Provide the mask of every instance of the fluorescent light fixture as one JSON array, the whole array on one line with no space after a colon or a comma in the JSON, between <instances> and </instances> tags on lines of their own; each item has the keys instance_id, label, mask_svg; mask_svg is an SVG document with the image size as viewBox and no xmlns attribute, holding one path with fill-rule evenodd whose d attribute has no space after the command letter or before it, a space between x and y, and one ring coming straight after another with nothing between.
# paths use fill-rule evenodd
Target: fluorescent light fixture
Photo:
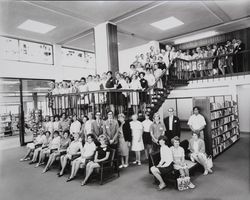
<instances>
[{"instance_id":1,"label":"fluorescent light fixture","mask_svg":"<svg viewBox=\"0 0 250 200\"><path fill-rule=\"evenodd\" d=\"M24 30L25 30L38 33L43 34L47 33L57 27L52 25L47 24L32 20L29 19L27 20L18 26L17 28Z\"/></svg>"},{"instance_id":2,"label":"fluorescent light fixture","mask_svg":"<svg viewBox=\"0 0 250 200\"><path fill-rule=\"evenodd\" d=\"M165 30L172 29L172 28L180 26L184 24L183 22L176 18L172 16L170 17L156 22L149 24L161 30Z\"/></svg>"},{"instance_id":3,"label":"fluorescent light fixture","mask_svg":"<svg viewBox=\"0 0 250 200\"><path fill-rule=\"evenodd\" d=\"M18 81L4 80L1 81L0 79L0 86L2 84L11 85L20 84L20 82Z\"/></svg>"},{"instance_id":4,"label":"fluorescent light fixture","mask_svg":"<svg viewBox=\"0 0 250 200\"><path fill-rule=\"evenodd\" d=\"M178 39L177 38L174 42L174 44L179 44L188 42L201 39L213 36L218 34L218 32L214 31L207 31L209 32L205 32L189 36Z\"/></svg>"}]
</instances>

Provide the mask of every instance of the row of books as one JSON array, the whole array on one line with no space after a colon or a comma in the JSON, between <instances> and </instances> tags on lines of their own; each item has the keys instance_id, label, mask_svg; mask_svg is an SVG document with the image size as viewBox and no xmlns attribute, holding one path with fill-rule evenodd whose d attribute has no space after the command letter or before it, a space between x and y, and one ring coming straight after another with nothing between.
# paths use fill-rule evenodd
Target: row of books
<instances>
[{"instance_id":1,"label":"row of books","mask_svg":"<svg viewBox=\"0 0 250 200\"><path fill-rule=\"evenodd\" d=\"M219 144L215 147L213 149L213 156L215 156L219 154L225 150L227 148L237 141L239 137L240 136L236 134L236 135L233 136L229 139L224 142L223 142Z\"/></svg>"},{"instance_id":2,"label":"row of books","mask_svg":"<svg viewBox=\"0 0 250 200\"><path fill-rule=\"evenodd\" d=\"M235 115L231 114L233 115L228 116L224 118L219 119L215 121L211 121L211 127L212 129L219 128L221 126L225 125L227 123L231 122L235 120Z\"/></svg>"},{"instance_id":3,"label":"row of books","mask_svg":"<svg viewBox=\"0 0 250 200\"><path fill-rule=\"evenodd\" d=\"M212 112L211 114L211 118L212 120L225 116L229 115L233 113L231 107L228 108L224 110L219 110L215 112Z\"/></svg>"},{"instance_id":4,"label":"row of books","mask_svg":"<svg viewBox=\"0 0 250 200\"><path fill-rule=\"evenodd\" d=\"M215 110L225 108L230 107L235 103L232 101L226 101L223 103L214 102L210 103L210 110Z\"/></svg>"},{"instance_id":5,"label":"row of books","mask_svg":"<svg viewBox=\"0 0 250 200\"><path fill-rule=\"evenodd\" d=\"M227 124L223 126L221 126L217 128L212 130L211 133L212 138L214 138L226 132L227 131L229 131L235 128L237 128L236 124L234 127L233 125L229 123L230 124Z\"/></svg>"},{"instance_id":6,"label":"row of books","mask_svg":"<svg viewBox=\"0 0 250 200\"><path fill-rule=\"evenodd\" d=\"M233 130L226 132L222 134L217 137L213 138L212 145L213 148L221 144L222 143L223 143L230 138L235 135L239 135L238 128L234 129L231 129Z\"/></svg>"}]
</instances>

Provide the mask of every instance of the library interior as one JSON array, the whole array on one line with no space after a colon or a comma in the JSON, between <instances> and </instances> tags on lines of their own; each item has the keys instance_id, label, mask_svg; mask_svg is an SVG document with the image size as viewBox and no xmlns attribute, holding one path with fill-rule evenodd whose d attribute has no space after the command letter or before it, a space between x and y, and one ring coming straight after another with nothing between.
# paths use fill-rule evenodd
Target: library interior
<instances>
[{"instance_id":1,"label":"library interior","mask_svg":"<svg viewBox=\"0 0 250 200\"><path fill-rule=\"evenodd\" d=\"M7 200L59 199L63 200L83 198L96 200L106 197L111 200L135 199L218 200L245 200L249 198L250 190L250 7L250 0L144 1L13 1L2 0L0 4L0 174L0 199Z\"/></svg>"}]
</instances>

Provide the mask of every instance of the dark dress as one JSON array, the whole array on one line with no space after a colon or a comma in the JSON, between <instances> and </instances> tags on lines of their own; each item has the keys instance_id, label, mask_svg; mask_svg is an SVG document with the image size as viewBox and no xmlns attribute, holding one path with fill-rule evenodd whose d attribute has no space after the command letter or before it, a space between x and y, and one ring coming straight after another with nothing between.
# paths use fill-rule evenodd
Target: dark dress
<instances>
[{"instance_id":1,"label":"dark dress","mask_svg":"<svg viewBox=\"0 0 250 200\"><path fill-rule=\"evenodd\" d=\"M146 79L142 78L141 80L140 78L141 87L145 90L141 92L140 91L139 96L140 102L145 103L146 102L148 98L147 97L147 92L145 91L148 87L148 83Z\"/></svg>"},{"instance_id":2,"label":"dark dress","mask_svg":"<svg viewBox=\"0 0 250 200\"><path fill-rule=\"evenodd\" d=\"M115 96L113 92L107 92L107 104L115 104ZM115 82L115 80L112 76L111 78L107 80L106 85L105 85L107 89L109 89L114 88Z\"/></svg>"},{"instance_id":3,"label":"dark dress","mask_svg":"<svg viewBox=\"0 0 250 200\"><path fill-rule=\"evenodd\" d=\"M110 154L108 160L112 159L111 158L111 153L112 149L108 146L107 146L104 148L99 146L97 149L98 155L97 159L99 160L105 158L108 151L109 153L110 151Z\"/></svg>"}]
</instances>

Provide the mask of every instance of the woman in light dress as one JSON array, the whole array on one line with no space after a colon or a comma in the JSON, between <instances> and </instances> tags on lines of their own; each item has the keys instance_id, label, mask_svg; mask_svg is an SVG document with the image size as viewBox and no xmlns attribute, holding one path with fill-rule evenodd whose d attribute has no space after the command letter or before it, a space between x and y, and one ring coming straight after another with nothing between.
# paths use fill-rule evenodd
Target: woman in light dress
<instances>
[{"instance_id":1,"label":"woman in light dress","mask_svg":"<svg viewBox=\"0 0 250 200\"><path fill-rule=\"evenodd\" d=\"M136 114L138 110L139 100L139 93L137 92L131 92L130 95L130 102L133 107L134 114L135 112ZM134 74L132 77L132 80L130 84L130 89L135 90L141 90L142 88L141 89L141 84L138 78L138 76Z\"/></svg>"},{"instance_id":2,"label":"woman in light dress","mask_svg":"<svg viewBox=\"0 0 250 200\"><path fill-rule=\"evenodd\" d=\"M130 122L130 126L132 133L132 146L131 150L135 152L136 158L136 160L132 163L135 164L141 165L141 156L140 154L143 149L144 151L144 146L142 137L143 133L143 126L141 122L137 120L138 118L137 114L134 114L132 117L132 121Z\"/></svg>"},{"instance_id":3,"label":"woman in light dress","mask_svg":"<svg viewBox=\"0 0 250 200\"><path fill-rule=\"evenodd\" d=\"M155 78L158 82L157 83L157 88L163 88L162 78L161 80L160 76L162 75L162 71L161 68L160 70L158 65L156 62L154 65L154 74ZM158 79L160 80L157 80Z\"/></svg>"}]
</instances>

